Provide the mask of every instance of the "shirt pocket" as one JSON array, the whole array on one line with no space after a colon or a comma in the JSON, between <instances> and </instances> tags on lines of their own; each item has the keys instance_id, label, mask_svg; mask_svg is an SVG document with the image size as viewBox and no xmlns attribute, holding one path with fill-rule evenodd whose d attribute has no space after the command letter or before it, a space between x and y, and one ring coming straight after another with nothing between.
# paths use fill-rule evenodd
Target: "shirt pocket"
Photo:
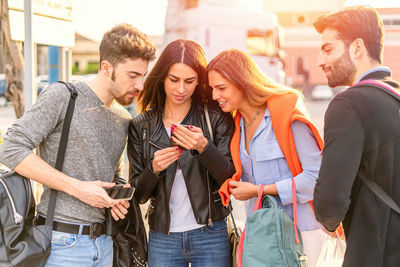
<instances>
[{"instance_id":1,"label":"shirt pocket","mask_svg":"<svg viewBox=\"0 0 400 267\"><path fill-rule=\"evenodd\" d=\"M266 184L275 182L277 178L281 177L280 168L280 161L285 160L284 156L279 146L278 142L273 141L271 142L261 144L257 144L255 148L255 164L254 168L255 176L257 183L262 183Z\"/></svg>"}]
</instances>

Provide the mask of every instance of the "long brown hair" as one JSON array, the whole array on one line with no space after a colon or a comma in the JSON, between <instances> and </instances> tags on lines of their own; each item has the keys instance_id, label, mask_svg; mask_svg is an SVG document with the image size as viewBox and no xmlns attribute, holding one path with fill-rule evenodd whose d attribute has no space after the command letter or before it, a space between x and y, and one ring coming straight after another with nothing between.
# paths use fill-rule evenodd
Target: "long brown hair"
<instances>
[{"instance_id":1,"label":"long brown hair","mask_svg":"<svg viewBox=\"0 0 400 267\"><path fill-rule=\"evenodd\" d=\"M200 45L193 41L179 39L168 44L160 56L155 65L144 82L144 90L138 95L138 107L141 113L150 109L153 111L158 112L162 112L164 108L166 97L164 86L164 80L168 74L170 67L176 63L184 63L193 69L198 75L198 83L191 98L194 103L202 103L207 99L211 99L211 91L208 85L207 73L206 70L207 62L204 50Z\"/></svg>"},{"instance_id":2,"label":"long brown hair","mask_svg":"<svg viewBox=\"0 0 400 267\"><path fill-rule=\"evenodd\" d=\"M271 96L276 95L281 95L291 93L297 94L301 103L303 98L302 94L299 90L282 85L272 80L263 73L249 56L237 49L229 49L223 51L214 58L207 66L207 71L216 71L232 83L243 92L244 96L251 106L259 106L264 105Z\"/></svg>"}]
</instances>

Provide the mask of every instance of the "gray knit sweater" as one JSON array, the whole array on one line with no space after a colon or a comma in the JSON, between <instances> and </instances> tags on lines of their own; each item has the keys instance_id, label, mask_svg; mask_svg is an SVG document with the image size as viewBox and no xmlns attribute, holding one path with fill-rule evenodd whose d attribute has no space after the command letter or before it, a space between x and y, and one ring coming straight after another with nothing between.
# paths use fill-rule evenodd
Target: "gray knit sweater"
<instances>
[{"instance_id":1,"label":"gray knit sweater","mask_svg":"<svg viewBox=\"0 0 400 267\"><path fill-rule=\"evenodd\" d=\"M130 119L130 115L125 109L115 102L110 108L106 107L89 86L82 82L77 82L76 87L78 92L63 167L63 172L72 177L85 181L91 181L98 180L111 182L116 174L122 174L122 154L126 144L127 133ZM29 110L9 128L3 143L0 147L0 162L12 169L37 147L39 148L39 156L54 168L59 145L63 122L70 97L70 93L64 84L56 83L43 90L34 106ZM92 207L62 192L58 192L56 203L55 219L78 223L90 223L104 220L104 210ZM50 190L46 186L38 207L38 212L46 215Z\"/></svg>"}]
</instances>

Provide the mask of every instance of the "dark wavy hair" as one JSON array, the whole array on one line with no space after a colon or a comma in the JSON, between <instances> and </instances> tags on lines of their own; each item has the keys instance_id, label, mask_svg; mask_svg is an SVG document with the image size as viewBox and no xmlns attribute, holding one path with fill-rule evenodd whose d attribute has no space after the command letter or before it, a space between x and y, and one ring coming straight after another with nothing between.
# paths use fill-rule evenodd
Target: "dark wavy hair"
<instances>
[{"instance_id":1,"label":"dark wavy hair","mask_svg":"<svg viewBox=\"0 0 400 267\"><path fill-rule=\"evenodd\" d=\"M209 99L211 99L211 91L208 85L208 81L206 69L207 63L204 50L199 44L193 41L179 39L167 45L149 74L144 83L144 90L139 93L138 100L137 99L139 111L143 112L147 110L151 110L157 112L162 112L164 108L166 97L164 86L164 80L167 76L171 66L176 63L184 63L193 69L198 75L198 83L191 98L194 103L203 103Z\"/></svg>"},{"instance_id":2,"label":"dark wavy hair","mask_svg":"<svg viewBox=\"0 0 400 267\"><path fill-rule=\"evenodd\" d=\"M383 58L383 46L384 38L383 23L378 13L374 8L366 6L357 6L353 7L349 7L334 13L327 14L320 17L313 23L314 28L321 34L326 28L328 28L336 30L338 34L338 38L344 42L347 47L355 40L358 38L362 39L369 54L370 58L382 64Z\"/></svg>"}]
</instances>

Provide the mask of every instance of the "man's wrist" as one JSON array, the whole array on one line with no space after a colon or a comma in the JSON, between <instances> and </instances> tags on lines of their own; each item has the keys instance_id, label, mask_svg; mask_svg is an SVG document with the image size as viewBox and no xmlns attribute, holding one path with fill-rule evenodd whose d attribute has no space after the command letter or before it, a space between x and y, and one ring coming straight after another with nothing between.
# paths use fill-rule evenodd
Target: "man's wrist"
<instances>
[{"instance_id":1,"label":"man's wrist","mask_svg":"<svg viewBox=\"0 0 400 267\"><path fill-rule=\"evenodd\" d=\"M66 185L64 192L74 197L76 197L77 194L78 196L79 189L81 185L80 186L81 181L77 179L71 178L73 177L67 177L70 179L67 179L66 183L67 187Z\"/></svg>"}]
</instances>

